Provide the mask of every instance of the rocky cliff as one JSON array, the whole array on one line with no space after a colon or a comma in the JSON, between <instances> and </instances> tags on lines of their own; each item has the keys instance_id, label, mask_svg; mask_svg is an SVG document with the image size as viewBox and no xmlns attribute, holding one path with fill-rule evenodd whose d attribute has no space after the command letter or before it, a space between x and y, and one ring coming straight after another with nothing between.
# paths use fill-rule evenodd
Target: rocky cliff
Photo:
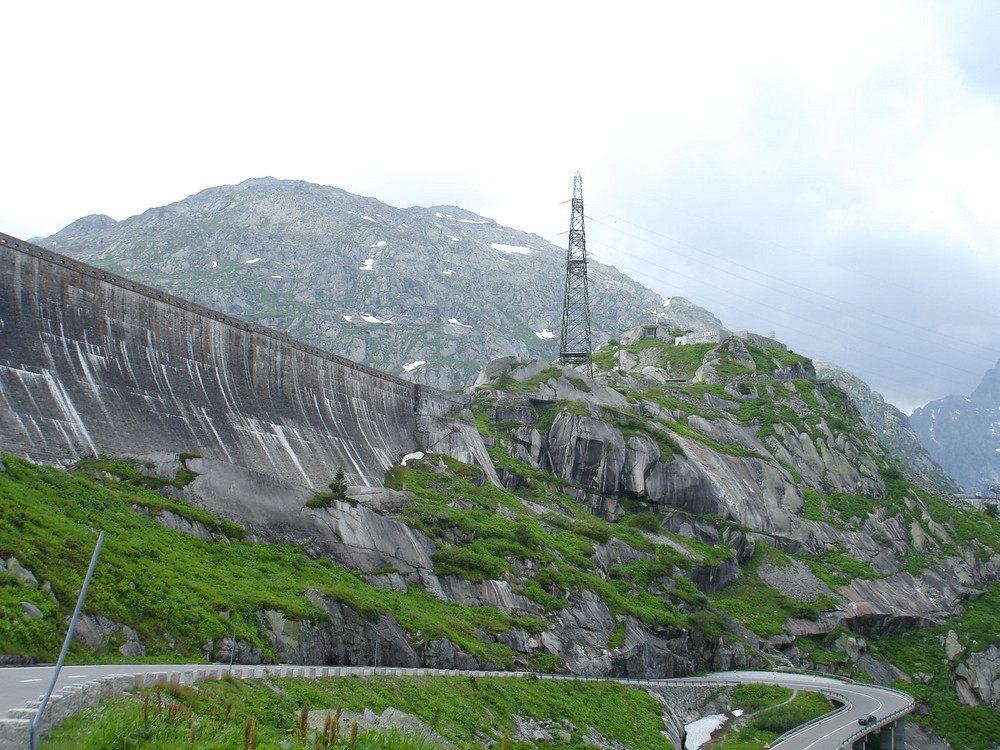
<instances>
[{"instance_id":1,"label":"rocky cliff","mask_svg":"<svg viewBox=\"0 0 1000 750\"><path fill-rule=\"evenodd\" d=\"M528 660L547 653L574 672L675 676L714 665L760 666L770 659L787 660L800 667L818 667L812 643L844 630L863 640L939 625L1000 577L994 537L963 538L961 509L907 484L842 391L802 378L783 380L778 372L810 373L808 359L791 363L775 349L771 372L762 369L760 353L732 341L714 348L716 366L737 360L758 368L725 384L622 388L629 370L607 371L597 383L580 374L539 363L504 360L485 370L473 402L479 431L464 434L466 444L493 445L479 466L443 462L441 458L413 459L389 473L389 490L348 492L353 501L315 510L300 509L304 499L272 491L238 516L263 538L306 545L311 553L372 574L371 582L403 591L414 584L463 606L487 606L511 615L552 618L544 632L512 630L502 643ZM233 518L230 500L211 477L227 469L197 462L198 479L183 489L183 498ZM777 597L778 617L768 624L731 599L753 594ZM643 608L618 601L603 581L621 581L620 593L653 598ZM564 532L588 539L582 550L556 542ZM875 676L890 667L861 659L854 666ZM489 373L503 373L517 387L498 390ZM648 366L633 371L656 381ZM487 475L496 475L503 489L490 484Z\"/></svg>"},{"instance_id":2,"label":"rocky cliff","mask_svg":"<svg viewBox=\"0 0 1000 750\"><path fill-rule=\"evenodd\" d=\"M909 419L929 454L970 494L996 495L991 486L1000 484L1000 394L1000 362L987 372L977 388L969 397L953 395L930 403L914 412Z\"/></svg>"},{"instance_id":3,"label":"rocky cliff","mask_svg":"<svg viewBox=\"0 0 1000 750\"><path fill-rule=\"evenodd\" d=\"M927 477L939 486L951 492L958 493L962 491L962 486L937 463L924 445L908 418L858 377L831 362L816 360L816 372L818 377L832 380L848 394L875 435L879 437L890 456L899 460L922 476Z\"/></svg>"}]
</instances>

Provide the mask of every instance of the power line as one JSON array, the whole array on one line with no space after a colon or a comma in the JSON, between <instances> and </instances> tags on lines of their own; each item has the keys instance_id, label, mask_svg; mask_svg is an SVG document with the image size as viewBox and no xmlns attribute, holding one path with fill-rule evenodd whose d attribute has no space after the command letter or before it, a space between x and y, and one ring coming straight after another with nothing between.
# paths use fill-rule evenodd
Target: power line
<instances>
[{"instance_id":1,"label":"power line","mask_svg":"<svg viewBox=\"0 0 1000 750\"><path fill-rule=\"evenodd\" d=\"M663 238L669 242L695 251L724 264L724 266L713 265L709 267L714 271L732 276L741 281L748 281L748 277L738 270L729 269L726 265L787 285L812 296L804 297L789 291L781 291L785 295L804 302L814 309L820 308L857 321L868 327L873 326L894 334L901 334L908 337L919 336L923 338L944 335L929 329L921 329L915 333L913 328L904 321L880 311L874 310L789 280L752 268L678 240L667 237L653 230L647 230L626 220L620 220L643 231ZM937 346L993 364L993 359L979 352L981 345L951 335ZM674 267L668 267L646 257L619 250L619 254L642 262L644 266L652 266L676 277L685 278L702 284L706 283L704 278L692 276ZM606 229L640 241L656 249L680 256L679 252L672 249L667 244L654 242L601 221L592 220ZM752 303L755 308L768 308L785 315L795 315L796 313L732 291L727 291L727 300L737 297ZM859 310L897 324L896 328L858 317ZM885 347L928 361L942 364L937 360L891 345ZM815 296L821 296L839 305L846 306L846 310L817 304ZM958 367L950 362L945 365L970 374L978 374ZM840 332L844 330L817 321L818 325ZM972 352L962 349L953 344L964 344L977 350ZM775 321L786 327L785 321ZM684 260L689 260L689 256L682 256ZM611 214L598 210L598 213Z\"/></svg>"}]
</instances>

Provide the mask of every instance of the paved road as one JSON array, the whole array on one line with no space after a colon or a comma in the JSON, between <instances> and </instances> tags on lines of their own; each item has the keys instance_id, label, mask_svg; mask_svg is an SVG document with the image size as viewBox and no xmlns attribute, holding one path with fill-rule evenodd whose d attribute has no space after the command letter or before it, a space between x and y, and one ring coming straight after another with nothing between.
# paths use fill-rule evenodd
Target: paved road
<instances>
[{"instance_id":1,"label":"paved road","mask_svg":"<svg viewBox=\"0 0 1000 750\"><path fill-rule=\"evenodd\" d=\"M849 701L851 706L848 710L831 715L805 728L773 746L774 750L825 750L839 747L861 729L858 720L861 716L876 715L876 725L881 725L889 717L908 712L913 707L913 698L907 695L875 685L847 683L832 678L779 672L729 672L710 674L711 679L728 680L744 683L777 684L788 688L809 691L825 691L842 696Z\"/></svg>"},{"instance_id":2,"label":"paved road","mask_svg":"<svg viewBox=\"0 0 1000 750\"><path fill-rule=\"evenodd\" d=\"M779 672L734 671L689 678L657 680L627 680L627 683L673 685L719 683L771 684L798 690L836 694L850 703L850 708L807 726L772 747L776 750L833 750L859 731L858 717L874 714L879 721L911 709L914 701L908 696L879 686L848 683L826 677ZM0 717L5 716L7 709L24 707L27 701L38 699L47 690L53 667L0 667ZM63 667L57 688L115 675L205 669L206 664L184 665L133 665L74 665ZM552 676L558 679L567 679L567 676Z\"/></svg>"},{"instance_id":3,"label":"paved road","mask_svg":"<svg viewBox=\"0 0 1000 750\"><path fill-rule=\"evenodd\" d=\"M0 718L6 717L8 709L25 707L27 701L39 700L48 688L55 666L33 666L29 667L0 667ZM62 668L55 692L61 687L83 683L100 678L126 673L130 674L146 672L164 672L197 668L193 665L158 665L131 664L127 665L67 665ZM203 668L207 665L202 664L196 667Z\"/></svg>"}]
</instances>

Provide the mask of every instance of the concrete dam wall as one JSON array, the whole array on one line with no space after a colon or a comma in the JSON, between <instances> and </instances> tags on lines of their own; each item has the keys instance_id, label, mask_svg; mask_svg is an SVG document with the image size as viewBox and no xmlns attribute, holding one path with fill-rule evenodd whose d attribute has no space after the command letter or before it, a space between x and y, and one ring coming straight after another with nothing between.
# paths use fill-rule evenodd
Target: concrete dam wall
<instances>
[{"instance_id":1,"label":"concrete dam wall","mask_svg":"<svg viewBox=\"0 0 1000 750\"><path fill-rule=\"evenodd\" d=\"M466 404L464 396L414 384L304 344L276 331L227 316L0 233L0 450L50 464L95 455L138 457L160 452L191 453L241 466L315 489L324 489L340 465L351 484L381 486L385 471L405 454L418 449L415 431L419 415L442 415Z\"/></svg>"}]
</instances>

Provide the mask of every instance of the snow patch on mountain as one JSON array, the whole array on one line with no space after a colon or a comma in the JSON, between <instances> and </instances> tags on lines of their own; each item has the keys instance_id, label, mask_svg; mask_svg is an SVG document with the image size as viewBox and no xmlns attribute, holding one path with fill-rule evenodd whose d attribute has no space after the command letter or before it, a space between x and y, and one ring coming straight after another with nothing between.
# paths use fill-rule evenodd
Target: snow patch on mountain
<instances>
[{"instance_id":1,"label":"snow patch on mountain","mask_svg":"<svg viewBox=\"0 0 1000 750\"><path fill-rule=\"evenodd\" d=\"M472 220L474 219L464 219L453 216L449 214L444 214L440 212L436 212L434 217L456 221L461 223L476 224L488 224L493 223L489 220L485 219Z\"/></svg>"},{"instance_id":2,"label":"snow patch on mountain","mask_svg":"<svg viewBox=\"0 0 1000 750\"><path fill-rule=\"evenodd\" d=\"M517 246L495 243L491 243L491 247L498 251L510 254L527 255L533 254L536 250L523 246Z\"/></svg>"}]
</instances>

